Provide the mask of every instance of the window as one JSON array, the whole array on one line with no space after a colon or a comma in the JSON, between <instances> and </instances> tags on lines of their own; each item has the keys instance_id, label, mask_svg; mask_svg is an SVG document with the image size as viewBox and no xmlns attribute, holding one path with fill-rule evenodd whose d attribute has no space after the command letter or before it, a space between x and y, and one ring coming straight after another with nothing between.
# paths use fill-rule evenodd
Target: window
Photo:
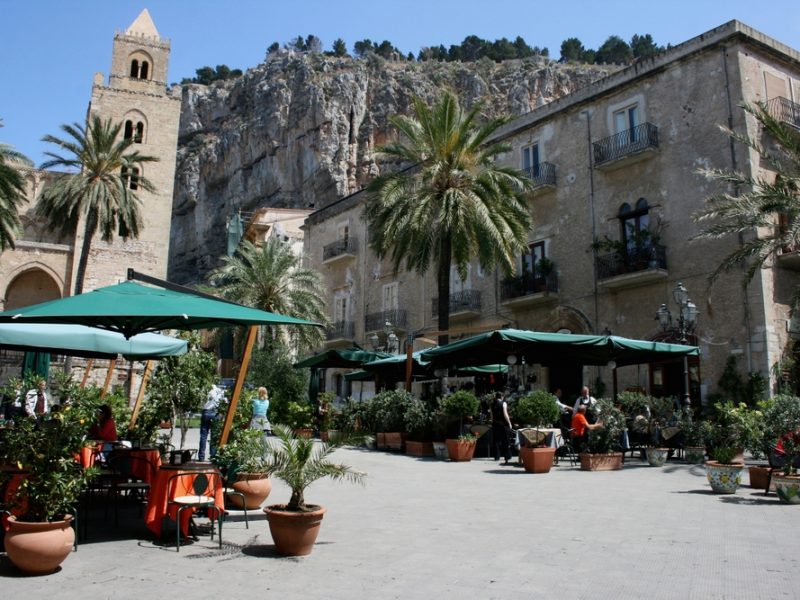
<instances>
[{"instance_id":1,"label":"window","mask_svg":"<svg viewBox=\"0 0 800 600\"><path fill-rule=\"evenodd\" d=\"M134 143L142 143L143 139L144 129L144 123L140 122L137 122L136 127L136 132L134 138Z\"/></svg>"},{"instance_id":2,"label":"window","mask_svg":"<svg viewBox=\"0 0 800 600\"><path fill-rule=\"evenodd\" d=\"M630 137L629 143L634 143L636 140L636 128L639 123L638 109L637 105L633 105L617 111L613 113L615 132L616 133L628 132Z\"/></svg>"},{"instance_id":3,"label":"window","mask_svg":"<svg viewBox=\"0 0 800 600\"><path fill-rule=\"evenodd\" d=\"M129 139L133 137L133 122L130 120L126 120L124 128L124 139Z\"/></svg>"},{"instance_id":4,"label":"window","mask_svg":"<svg viewBox=\"0 0 800 600\"><path fill-rule=\"evenodd\" d=\"M139 75L139 79L143 79L144 80L148 79L149 71L149 66L147 61L142 61L140 68Z\"/></svg>"},{"instance_id":5,"label":"window","mask_svg":"<svg viewBox=\"0 0 800 600\"><path fill-rule=\"evenodd\" d=\"M148 79L149 73L149 63L145 60L140 61L137 59L133 59L131 62L130 77L136 79Z\"/></svg>"},{"instance_id":6,"label":"window","mask_svg":"<svg viewBox=\"0 0 800 600\"><path fill-rule=\"evenodd\" d=\"M125 186L132 190L138 190L138 182L140 174L139 168L135 167L129 170L127 167L123 167L121 172L121 176L123 180Z\"/></svg>"},{"instance_id":7,"label":"window","mask_svg":"<svg viewBox=\"0 0 800 600\"><path fill-rule=\"evenodd\" d=\"M530 244L527 252L522 255L522 273L534 273L537 265L545 256L545 245L544 241L541 241Z\"/></svg>"},{"instance_id":8,"label":"window","mask_svg":"<svg viewBox=\"0 0 800 600\"><path fill-rule=\"evenodd\" d=\"M397 282L395 282L384 285L382 289L382 309L384 313L395 311L398 309L398 294L399 286Z\"/></svg>"},{"instance_id":9,"label":"window","mask_svg":"<svg viewBox=\"0 0 800 600\"><path fill-rule=\"evenodd\" d=\"M467 264L467 270L466 279L461 279L456 266L451 266L450 283L450 287L451 295L458 294L467 290L472 290L471 279L471 274L472 266Z\"/></svg>"},{"instance_id":10,"label":"window","mask_svg":"<svg viewBox=\"0 0 800 600\"><path fill-rule=\"evenodd\" d=\"M334 323L340 323L348 320L349 298L347 295L338 295L334 301Z\"/></svg>"},{"instance_id":11,"label":"window","mask_svg":"<svg viewBox=\"0 0 800 600\"><path fill-rule=\"evenodd\" d=\"M618 215L621 226L621 237L626 249L627 253L633 253L639 250L650 248L651 244L649 225L649 208L646 199L640 198L637 202L634 209L627 203L623 203L619 210Z\"/></svg>"},{"instance_id":12,"label":"window","mask_svg":"<svg viewBox=\"0 0 800 600\"><path fill-rule=\"evenodd\" d=\"M534 178L539 176L540 155L539 144L535 143L522 149L522 169L529 177Z\"/></svg>"},{"instance_id":13,"label":"window","mask_svg":"<svg viewBox=\"0 0 800 600\"><path fill-rule=\"evenodd\" d=\"M131 61L130 77L133 78L138 78L139 74L139 61L135 59Z\"/></svg>"}]
</instances>

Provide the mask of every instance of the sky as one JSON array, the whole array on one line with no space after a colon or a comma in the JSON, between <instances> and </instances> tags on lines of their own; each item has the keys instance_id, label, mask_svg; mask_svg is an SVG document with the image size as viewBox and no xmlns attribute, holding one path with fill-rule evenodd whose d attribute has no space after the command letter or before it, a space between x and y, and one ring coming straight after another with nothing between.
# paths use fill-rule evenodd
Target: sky
<instances>
[{"instance_id":1,"label":"sky","mask_svg":"<svg viewBox=\"0 0 800 600\"><path fill-rule=\"evenodd\" d=\"M767 4L750 0L694 0L650 1L610 0L538 2L531 0L406 0L397 3L380 0L105 0L0 0L0 65L3 83L0 87L0 142L9 144L39 165L48 146L40 140L46 133L61 137L60 125L81 121L86 115L94 72L109 73L114 32L126 29L144 8L148 9L162 38L171 39L169 83L194 76L196 68L223 64L244 70L263 62L267 47L273 42L284 43L300 35L316 34L328 50L336 38L343 38L351 52L354 42L367 38L379 42L387 39L406 54L426 46L459 44L468 34L488 39L523 37L529 45L549 48L551 57L558 59L561 41L577 36L586 48L596 49L612 34L629 41L634 34L651 34L658 45L676 45L735 18L795 49L800 49L800 0L773 0Z\"/></svg>"}]
</instances>

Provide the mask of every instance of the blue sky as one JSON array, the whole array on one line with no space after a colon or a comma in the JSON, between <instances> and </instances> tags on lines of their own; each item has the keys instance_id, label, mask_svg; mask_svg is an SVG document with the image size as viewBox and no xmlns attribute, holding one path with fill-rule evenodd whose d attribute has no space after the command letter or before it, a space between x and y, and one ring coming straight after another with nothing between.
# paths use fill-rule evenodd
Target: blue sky
<instances>
[{"instance_id":1,"label":"blue sky","mask_svg":"<svg viewBox=\"0 0 800 600\"><path fill-rule=\"evenodd\" d=\"M516 0L409 0L391 3L379 0L225 0L0 0L0 52L4 85L0 91L0 141L10 144L39 164L46 146L39 139L46 134L60 135L60 124L83 120L89 102L93 74L98 71L108 75L114 31L126 29L143 8L148 8L162 37L171 39L170 83L193 75L198 66L224 64L245 70L262 62L267 47L274 41L283 43L299 35L316 34L328 50L335 38L342 37L351 51L354 42L366 38L379 42L387 38L403 51L417 53L421 46L458 43L471 33L487 39L523 37L531 45L550 48L551 57L558 58L561 41L577 36L587 48L597 48L610 35L618 35L629 41L632 35L650 33L658 44L677 44L735 18L796 49L800 49L800 0L775 0L764 4L753 0L634 1L624 0L539 2Z\"/></svg>"}]
</instances>

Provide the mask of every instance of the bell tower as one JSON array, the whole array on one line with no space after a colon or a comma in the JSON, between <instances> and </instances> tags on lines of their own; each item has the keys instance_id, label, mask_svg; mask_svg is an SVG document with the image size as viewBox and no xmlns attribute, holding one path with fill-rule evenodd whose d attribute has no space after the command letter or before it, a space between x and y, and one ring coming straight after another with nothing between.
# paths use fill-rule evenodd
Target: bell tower
<instances>
[{"instance_id":1,"label":"bell tower","mask_svg":"<svg viewBox=\"0 0 800 600\"><path fill-rule=\"evenodd\" d=\"M143 164L143 174L155 185L155 193L150 193L140 189L136 191L141 203L140 208L143 224L138 239L116 238L109 244L94 236L85 278L84 291L112 284L124 279L128 267L161 278L166 278L178 133L181 103L180 86L169 87L167 83L170 40L161 37L148 11L144 9L124 32L117 31L113 42L111 70L106 86L101 72L95 75L89 112L90 119L95 115L122 124L122 136L134 139L134 148L142 154L157 157L159 161ZM82 243L82 230L79 226L75 242L75 262Z\"/></svg>"}]
</instances>

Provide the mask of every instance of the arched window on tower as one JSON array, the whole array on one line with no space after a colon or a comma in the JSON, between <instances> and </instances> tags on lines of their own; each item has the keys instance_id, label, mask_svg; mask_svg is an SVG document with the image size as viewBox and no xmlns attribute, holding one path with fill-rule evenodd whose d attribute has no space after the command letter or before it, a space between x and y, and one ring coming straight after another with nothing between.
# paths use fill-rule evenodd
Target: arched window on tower
<instances>
[{"instance_id":1,"label":"arched window on tower","mask_svg":"<svg viewBox=\"0 0 800 600\"><path fill-rule=\"evenodd\" d=\"M123 181L123 185L128 188L132 190L138 190L138 182L140 173L139 169L135 167L129 170L127 167L122 167L121 172L121 177Z\"/></svg>"},{"instance_id":2,"label":"arched window on tower","mask_svg":"<svg viewBox=\"0 0 800 600\"><path fill-rule=\"evenodd\" d=\"M134 167L131 170L131 174L129 188L132 190L138 190L138 186L139 174L140 172L138 168Z\"/></svg>"},{"instance_id":3,"label":"arched window on tower","mask_svg":"<svg viewBox=\"0 0 800 600\"><path fill-rule=\"evenodd\" d=\"M144 123L139 120L136 125L134 140L135 143L143 143L144 131Z\"/></svg>"},{"instance_id":4,"label":"arched window on tower","mask_svg":"<svg viewBox=\"0 0 800 600\"><path fill-rule=\"evenodd\" d=\"M147 61L142 61L139 73L139 78L145 80L149 78L149 65Z\"/></svg>"},{"instance_id":5,"label":"arched window on tower","mask_svg":"<svg viewBox=\"0 0 800 600\"><path fill-rule=\"evenodd\" d=\"M131 61L130 77L133 78L138 78L139 76L139 61L135 59Z\"/></svg>"},{"instance_id":6,"label":"arched window on tower","mask_svg":"<svg viewBox=\"0 0 800 600\"><path fill-rule=\"evenodd\" d=\"M133 137L133 122L130 120L126 120L124 128L124 139L129 139Z\"/></svg>"}]
</instances>

